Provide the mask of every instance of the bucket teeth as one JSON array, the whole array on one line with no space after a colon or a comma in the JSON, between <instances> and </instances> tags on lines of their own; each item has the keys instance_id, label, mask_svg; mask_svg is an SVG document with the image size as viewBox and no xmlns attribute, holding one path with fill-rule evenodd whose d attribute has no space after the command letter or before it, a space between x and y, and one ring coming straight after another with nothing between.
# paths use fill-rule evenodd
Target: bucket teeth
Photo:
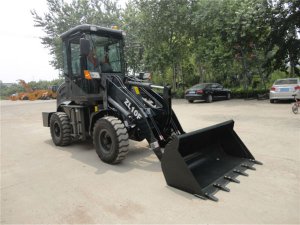
<instances>
[{"instance_id":1,"label":"bucket teeth","mask_svg":"<svg viewBox=\"0 0 300 225\"><path fill-rule=\"evenodd\" d=\"M236 183L240 183L240 181L235 178L228 176L224 176L224 179L226 179L232 182Z\"/></svg>"},{"instance_id":2,"label":"bucket teeth","mask_svg":"<svg viewBox=\"0 0 300 225\"><path fill-rule=\"evenodd\" d=\"M209 199L217 202L218 200L218 198L217 198L211 194L207 193L205 193L205 196Z\"/></svg>"},{"instance_id":3,"label":"bucket teeth","mask_svg":"<svg viewBox=\"0 0 300 225\"><path fill-rule=\"evenodd\" d=\"M233 172L237 173L244 176L248 176L248 174L240 170L234 169Z\"/></svg>"},{"instance_id":4,"label":"bucket teeth","mask_svg":"<svg viewBox=\"0 0 300 225\"><path fill-rule=\"evenodd\" d=\"M249 160L249 161L255 164L262 165L263 165L263 163L259 161L252 159Z\"/></svg>"},{"instance_id":5,"label":"bucket teeth","mask_svg":"<svg viewBox=\"0 0 300 225\"><path fill-rule=\"evenodd\" d=\"M221 190L228 192L230 191L230 189L220 184L215 183L214 185L213 183L213 186L220 189Z\"/></svg>"},{"instance_id":6,"label":"bucket teeth","mask_svg":"<svg viewBox=\"0 0 300 225\"><path fill-rule=\"evenodd\" d=\"M255 170L257 169L249 165L245 164L241 164L241 166L247 168L248 169Z\"/></svg>"},{"instance_id":7,"label":"bucket teeth","mask_svg":"<svg viewBox=\"0 0 300 225\"><path fill-rule=\"evenodd\" d=\"M201 195L195 194L193 195L204 200L208 199L207 198Z\"/></svg>"}]
</instances>

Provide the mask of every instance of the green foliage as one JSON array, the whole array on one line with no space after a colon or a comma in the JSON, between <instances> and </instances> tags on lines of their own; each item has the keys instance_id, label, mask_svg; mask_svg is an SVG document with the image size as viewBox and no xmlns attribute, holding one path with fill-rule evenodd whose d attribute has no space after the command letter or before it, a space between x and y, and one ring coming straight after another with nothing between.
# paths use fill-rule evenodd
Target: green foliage
<instances>
[{"instance_id":1,"label":"green foliage","mask_svg":"<svg viewBox=\"0 0 300 225\"><path fill-rule=\"evenodd\" d=\"M290 75L286 72L281 71L277 70L273 72L270 76L269 82L268 83L268 87L271 87L273 84L277 79L281 79L290 77Z\"/></svg>"},{"instance_id":2,"label":"green foliage","mask_svg":"<svg viewBox=\"0 0 300 225\"><path fill-rule=\"evenodd\" d=\"M58 0L47 0L48 10L42 17L35 9L31 11L34 21L36 27L40 27L45 31L45 36L41 37L42 43L45 47L49 48L51 54L54 58L49 62L57 69L63 69L62 52L62 48L60 38L59 39L60 34L77 25L84 24L95 24L106 27L109 27L120 24L120 9L117 5L116 1L110 0L74 0L70 1Z\"/></svg>"},{"instance_id":3,"label":"green foliage","mask_svg":"<svg viewBox=\"0 0 300 225\"><path fill-rule=\"evenodd\" d=\"M254 89L250 88L247 90L246 90L241 87L240 87L238 88L231 89L231 97L234 98L240 98L244 99L249 98L257 98L259 94L260 95L268 94L268 89L267 91L263 89Z\"/></svg>"},{"instance_id":4,"label":"green foliage","mask_svg":"<svg viewBox=\"0 0 300 225\"><path fill-rule=\"evenodd\" d=\"M269 59L268 63L274 65L272 65L274 69L286 70L289 62L289 67L290 76L300 75L300 68L299 70L300 62L300 41L299 37L300 27L300 0L279 0L274 2L274 5L271 12L271 19L270 23L272 28L270 34L266 40L266 43L269 43L269 50L273 52L273 56Z\"/></svg>"},{"instance_id":5,"label":"green foliage","mask_svg":"<svg viewBox=\"0 0 300 225\"><path fill-rule=\"evenodd\" d=\"M176 98L184 98L185 94L185 90L181 88L179 89L177 89L176 92L173 93L173 97Z\"/></svg>"},{"instance_id":6,"label":"green foliage","mask_svg":"<svg viewBox=\"0 0 300 225\"><path fill-rule=\"evenodd\" d=\"M118 24L122 30L126 31L126 57L128 68L134 73L142 71L151 72L153 82L163 85L170 84L177 96L182 96L183 89L200 82L218 82L227 87L237 88L258 90L268 88L276 77L300 75L299 65L300 51L299 34L300 22L299 0L280 0L276 1L260 0L129 0L124 9L118 8L116 0L73 0L66 2L62 0L47 0L48 6L48 12L41 17L34 9L32 13L36 26L43 28L45 35L42 39L42 43L50 49L50 53L53 57L52 64L57 68L62 69L61 46L59 34L78 24L89 23L107 27Z\"/></svg>"},{"instance_id":7,"label":"green foliage","mask_svg":"<svg viewBox=\"0 0 300 225\"><path fill-rule=\"evenodd\" d=\"M0 98L2 99L6 99L11 95L17 93L23 92L25 91L23 87L17 84L14 84L10 86L5 86L5 85L1 83L0 92Z\"/></svg>"}]
</instances>

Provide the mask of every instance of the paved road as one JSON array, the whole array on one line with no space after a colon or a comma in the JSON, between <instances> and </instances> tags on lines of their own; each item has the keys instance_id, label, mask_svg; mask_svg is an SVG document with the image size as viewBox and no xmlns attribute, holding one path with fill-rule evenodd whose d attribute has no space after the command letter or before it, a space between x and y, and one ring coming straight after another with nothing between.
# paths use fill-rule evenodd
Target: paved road
<instances>
[{"instance_id":1,"label":"paved road","mask_svg":"<svg viewBox=\"0 0 300 225\"><path fill-rule=\"evenodd\" d=\"M200 199L167 186L164 179L159 162L147 147L146 142L131 142L129 155L121 165L113 166L102 163L97 156L91 143L79 143L66 147L55 147L51 141L49 129L42 127L41 111L52 111L55 107L55 101L13 102L1 101L1 223L150 223L296 223L300 224L300 169L299 143L300 139L300 116L292 113L290 104L271 104L266 101L250 101L236 100L215 102L211 104L201 103L189 104L183 100L174 100L174 109L184 129L190 131L234 118L236 131L255 157L264 163L264 166L256 166L258 171L249 171L250 177L239 177L241 184L229 184L230 193L218 192L216 196L220 199L219 203Z\"/></svg>"}]
</instances>

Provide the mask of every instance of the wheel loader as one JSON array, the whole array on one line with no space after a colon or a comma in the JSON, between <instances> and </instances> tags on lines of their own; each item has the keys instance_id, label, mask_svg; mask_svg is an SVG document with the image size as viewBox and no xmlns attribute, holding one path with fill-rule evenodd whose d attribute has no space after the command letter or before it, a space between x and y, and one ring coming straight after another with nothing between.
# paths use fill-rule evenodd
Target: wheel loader
<instances>
[{"instance_id":1,"label":"wheel loader","mask_svg":"<svg viewBox=\"0 0 300 225\"><path fill-rule=\"evenodd\" d=\"M56 112L42 112L43 126L49 127L53 142L58 146L66 146L75 141L82 141L92 138L96 151L102 161L109 164L117 164L124 160L128 151L129 139L137 141L147 140L149 147L161 162L161 167L167 184L173 187L192 194L203 199L218 200L214 195L218 190L229 191L226 185L230 182L239 183L238 175L247 176L246 169L255 170L254 164L262 164L255 159L234 130L234 121L230 120L219 124L194 131L186 134L171 107L171 86L160 86L144 82L138 78L126 76L124 54L124 35L122 31L87 24L77 26L67 31L61 35L63 47L64 73L65 81L57 90L57 105Z\"/></svg>"}]
</instances>

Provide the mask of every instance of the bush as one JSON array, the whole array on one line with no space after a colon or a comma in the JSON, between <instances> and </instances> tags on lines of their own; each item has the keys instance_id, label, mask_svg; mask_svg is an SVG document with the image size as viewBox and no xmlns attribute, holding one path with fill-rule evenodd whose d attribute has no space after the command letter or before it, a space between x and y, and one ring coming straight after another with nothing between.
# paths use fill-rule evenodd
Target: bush
<instances>
[{"instance_id":1,"label":"bush","mask_svg":"<svg viewBox=\"0 0 300 225\"><path fill-rule=\"evenodd\" d=\"M250 88L249 87L248 92L242 88L239 88L235 89L231 89L231 94L232 98L256 98L260 95L268 94L268 90L266 91L263 89L254 89L254 90Z\"/></svg>"},{"instance_id":2,"label":"bush","mask_svg":"<svg viewBox=\"0 0 300 225\"><path fill-rule=\"evenodd\" d=\"M184 98L185 92L183 89L177 89L176 91L172 93L172 97L175 98Z\"/></svg>"}]
</instances>

